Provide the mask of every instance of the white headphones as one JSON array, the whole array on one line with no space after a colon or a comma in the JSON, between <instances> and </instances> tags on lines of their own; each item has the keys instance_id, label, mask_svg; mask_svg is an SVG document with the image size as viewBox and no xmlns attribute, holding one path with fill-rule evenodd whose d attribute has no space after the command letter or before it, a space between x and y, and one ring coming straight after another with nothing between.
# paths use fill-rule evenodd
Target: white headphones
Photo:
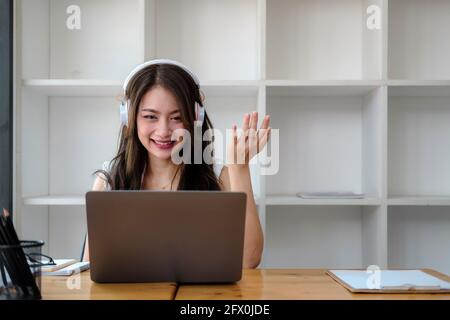
<instances>
[{"instance_id":1,"label":"white headphones","mask_svg":"<svg viewBox=\"0 0 450 320\"><path fill-rule=\"evenodd\" d=\"M131 78L139 71L148 66L156 64L168 64L177 66L181 68L187 72L192 78L200 90L200 82L197 76L187 67L179 62L167 59L158 59L154 60L148 61L138 66L132 70L125 80L123 86L124 94L126 94L126 89ZM126 101L122 101L119 108L120 112L120 120L123 125L128 126L128 111L129 101L127 98ZM198 102L195 102L195 107L196 125L202 127L205 115L205 108L201 106Z\"/></svg>"}]
</instances>

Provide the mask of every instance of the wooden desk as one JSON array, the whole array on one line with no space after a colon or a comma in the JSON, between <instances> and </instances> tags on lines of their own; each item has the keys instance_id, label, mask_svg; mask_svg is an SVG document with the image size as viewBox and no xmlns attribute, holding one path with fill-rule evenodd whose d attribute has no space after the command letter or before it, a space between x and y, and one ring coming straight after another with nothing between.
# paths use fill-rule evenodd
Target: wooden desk
<instances>
[{"instance_id":1,"label":"wooden desk","mask_svg":"<svg viewBox=\"0 0 450 320\"><path fill-rule=\"evenodd\" d=\"M176 283L151 283L117 284L98 284L91 281L89 270L77 275L79 280L78 281L76 276L68 277L60 276L42 277L41 289L42 298L46 300L173 300L177 287Z\"/></svg>"},{"instance_id":2,"label":"wooden desk","mask_svg":"<svg viewBox=\"0 0 450 320\"><path fill-rule=\"evenodd\" d=\"M127 284L97 284L91 281L89 271L81 273L79 280L80 289L76 289L77 283L76 278L60 277L42 277L42 293L43 299L73 300L82 299L148 299L171 300L175 298L179 300L210 300L214 299L233 300L277 300L281 299L290 300L327 300L372 299L376 300L391 299L406 299L410 300L429 299L443 299L450 300L450 294L353 294L325 274L325 270L311 269L257 269L255 270L244 270L242 280L236 284L218 285L182 285L178 286L174 283L149 283ZM450 281L450 277L428 270L423 270L445 280ZM69 287L75 287L72 291Z\"/></svg>"},{"instance_id":3,"label":"wooden desk","mask_svg":"<svg viewBox=\"0 0 450 320\"><path fill-rule=\"evenodd\" d=\"M236 284L226 285L181 285L178 290L176 297L177 300L210 300L214 299L233 300L277 300L281 299L286 300L335 300L364 299L368 300L399 299L405 300L442 299L450 300L450 294L369 294L365 293L353 294L340 285L329 276L325 274L326 270L319 270L297 269L293 270L285 269L270 269L263 270L257 269L255 270L244 270L243 277L241 281ZM445 280L450 281L450 277L441 274L430 270L423 270L429 273Z\"/></svg>"}]
</instances>

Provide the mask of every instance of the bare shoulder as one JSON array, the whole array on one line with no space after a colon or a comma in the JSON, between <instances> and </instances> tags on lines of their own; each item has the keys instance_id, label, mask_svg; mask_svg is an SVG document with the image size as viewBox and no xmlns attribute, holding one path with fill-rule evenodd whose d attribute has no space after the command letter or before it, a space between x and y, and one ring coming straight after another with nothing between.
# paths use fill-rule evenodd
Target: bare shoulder
<instances>
[{"instance_id":1,"label":"bare shoulder","mask_svg":"<svg viewBox=\"0 0 450 320\"><path fill-rule=\"evenodd\" d=\"M219 178L220 184L222 191L231 191L230 180L229 176L228 167L224 165L221 171Z\"/></svg>"},{"instance_id":2,"label":"bare shoulder","mask_svg":"<svg viewBox=\"0 0 450 320\"><path fill-rule=\"evenodd\" d=\"M103 174L99 173L97 173L96 176L92 189L92 191L104 191L106 188L106 178Z\"/></svg>"}]
</instances>

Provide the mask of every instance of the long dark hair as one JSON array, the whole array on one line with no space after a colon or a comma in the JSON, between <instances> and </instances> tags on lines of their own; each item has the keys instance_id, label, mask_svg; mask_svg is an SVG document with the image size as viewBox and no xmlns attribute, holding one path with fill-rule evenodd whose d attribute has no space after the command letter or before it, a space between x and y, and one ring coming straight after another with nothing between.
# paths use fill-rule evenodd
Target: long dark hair
<instances>
[{"instance_id":1,"label":"long dark hair","mask_svg":"<svg viewBox=\"0 0 450 320\"><path fill-rule=\"evenodd\" d=\"M190 75L183 69L175 65L167 64L154 64L144 68L136 73L130 80L127 86L124 99L129 99L128 126L122 126L119 138L119 145L117 155L111 160L109 170L97 170L94 174L99 173L103 174L111 190L141 190L141 178L145 167L150 168L147 149L143 146L138 137L136 121L139 107L142 97L151 89L156 86L161 86L171 92L175 97L178 103L184 128L194 137L195 101L203 106L200 89ZM219 181L214 172L213 165L205 163L202 156L201 164L194 164L193 139L191 139L191 164L182 163L176 171L181 170L178 190L220 190ZM214 128L206 112L202 128L202 137L208 129ZM202 153L210 145L213 141L202 141Z\"/></svg>"}]
</instances>

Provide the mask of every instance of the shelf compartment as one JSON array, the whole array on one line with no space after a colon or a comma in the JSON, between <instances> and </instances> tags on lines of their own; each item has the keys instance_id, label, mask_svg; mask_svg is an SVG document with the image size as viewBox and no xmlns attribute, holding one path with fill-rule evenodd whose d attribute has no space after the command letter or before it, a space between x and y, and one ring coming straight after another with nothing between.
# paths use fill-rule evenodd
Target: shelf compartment
<instances>
[{"instance_id":1,"label":"shelf compartment","mask_svg":"<svg viewBox=\"0 0 450 320\"><path fill-rule=\"evenodd\" d=\"M384 1L348 0L333 2L322 0L291 0L285 1L267 0L267 39L266 66L268 79L306 79L310 80L319 79L323 80L336 79L381 79L382 53L382 34L381 29L369 30L366 25L367 15L366 11L369 5L377 5L383 13Z\"/></svg>"},{"instance_id":2,"label":"shelf compartment","mask_svg":"<svg viewBox=\"0 0 450 320\"><path fill-rule=\"evenodd\" d=\"M91 189L95 178L92 174L95 170L100 169L103 162L112 158L116 149L120 124L118 106L116 98L104 97L45 97L25 88L22 92L22 121L21 126L23 130L21 137L22 150L21 157L23 171L22 178L22 195L82 194ZM98 130L101 123L102 129Z\"/></svg>"},{"instance_id":3,"label":"shelf compartment","mask_svg":"<svg viewBox=\"0 0 450 320\"><path fill-rule=\"evenodd\" d=\"M260 91L252 92L248 92L244 95L241 95L238 91L236 95L222 96L224 95L211 95L210 91L208 95L208 89L205 89L206 95L205 101L206 111L213 125L214 129L218 130L221 137L217 135L217 142L214 146L216 158L222 158L222 161L225 162L227 153L227 148L228 144L231 140L231 131L233 124L237 124L238 128L242 128L242 119L245 113L249 113L254 111L258 111L258 107L260 96L258 93ZM250 164L251 176L253 190L257 198L260 198L261 193L260 186L261 177L259 173L260 169L255 157ZM263 115L259 115L259 121L260 123Z\"/></svg>"},{"instance_id":4,"label":"shelf compartment","mask_svg":"<svg viewBox=\"0 0 450 320\"><path fill-rule=\"evenodd\" d=\"M450 274L450 256L448 244L450 243L450 209L446 206L441 207L437 206L430 207L426 206L388 206L388 261L389 268L395 268L406 269L431 268L446 274Z\"/></svg>"},{"instance_id":5,"label":"shelf compartment","mask_svg":"<svg viewBox=\"0 0 450 320\"><path fill-rule=\"evenodd\" d=\"M59 79L124 79L131 69L144 61L144 23L143 4L142 0L98 0L94 1L88 0L25 0L21 2L23 78L28 79L36 78ZM70 30L66 24L71 15L65 11L70 5L76 5L80 8L81 20L80 29Z\"/></svg>"},{"instance_id":6,"label":"shelf compartment","mask_svg":"<svg viewBox=\"0 0 450 320\"><path fill-rule=\"evenodd\" d=\"M361 93L360 88L350 94L347 88L341 88L342 92L330 95L327 87L315 89L314 95L305 95L305 87L281 87L273 90L269 86L267 100L268 106L267 113L271 115L271 128L280 129L280 150L279 154L280 164L278 174L266 176L267 194L296 194L300 192L347 191L366 194L368 198L381 198L383 145L382 139L385 128L385 107L386 91L384 87L374 89L367 87ZM278 94L282 91L286 91L283 96Z\"/></svg>"},{"instance_id":7,"label":"shelf compartment","mask_svg":"<svg viewBox=\"0 0 450 320\"><path fill-rule=\"evenodd\" d=\"M440 96L432 97L427 94L427 90L434 91L436 87L430 86L421 90L421 96L400 96L391 94L392 88L389 88L388 127L388 198L399 197L433 197L450 196L450 149L445 147L448 143L448 138L450 134L450 96ZM405 87L405 90L413 90L413 87Z\"/></svg>"},{"instance_id":8,"label":"shelf compartment","mask_svg":"<svg viewBox=\"0 0 450 320\"><path fill-rule=\"evenodd\" d=\"M255 80L260 79L259 68L260 57L259 40L260 36L259 21L260 1L256 0L242 1L238 0L224 1L194 0L146 0L146 60L158 58L167 58L179 61L190 67L198 76L201 82L212 80ZM232 16L232 23L229 22Z\"/></svg>"},{"instance_id":9,"label":"shelf compartment","mask_svg":"<svg viewBox=\"0 0 450 320\"><path fill-rule=\"evenodd\" d=\"M450 62L448 58L450 55L450 43L448 40L448 34L450 30L450 21L448 14L450 7L450 2L446 1L397 0L389 2L388 14L389 25L388 36L389 42L388 46L389 72L389 78L394 79L401 79L412 80L429 79L434 80L443 79L450 80Z\"/></svg>"},{"instance_id":10,"label":"shelf compartment","mask_svg":"<svg viewBox=\"0 0 450 320\"><path fill-rule=\"evenodd\" d=\"M264 267L270 268L363 268L371 264L382 265L381 248L383 243L377 235L383 232L375 227L370 233L366 230L375 223L380 225L382 218L379 206L302 206L298 207L290 206L268 206L266 210L266 222L267 220ZM372 238L368 235L378 234Z\"/></svg>"},{"instance_id":11,"label":"shelf compartment","mask_svg":"<svg viewBox=\"0 0 450 320\"><path fill-rule=\"evenodd\" d=\"M201 84L201 88L207 99L209 96L216 97L251 97L257 96L260 88L260 82L252 80L244 81L235 81L231 80L231 81L224 80L222 81L203 81Z\"/></svg>"}]
</instances>

